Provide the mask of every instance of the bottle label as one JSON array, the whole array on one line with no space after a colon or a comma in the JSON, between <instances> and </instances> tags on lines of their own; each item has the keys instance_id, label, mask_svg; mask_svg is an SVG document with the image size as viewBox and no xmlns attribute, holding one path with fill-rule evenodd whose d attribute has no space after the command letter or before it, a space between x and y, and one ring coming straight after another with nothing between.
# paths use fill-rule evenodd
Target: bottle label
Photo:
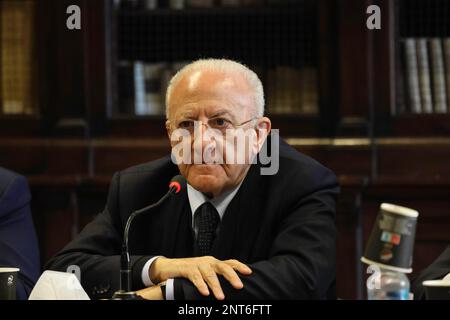
<instances>
[{"instance_id":1,"label":"bottle label","mask_svg":"<svg viewBox=\"0 0 450 320\"><path fill-rule=\"evenodd\" d=\"M387 299L385 300L409 300L409 291L405 289L402 290L392 291L390 291L386 292L385 298Z\"/></svg>"}]
</instances>

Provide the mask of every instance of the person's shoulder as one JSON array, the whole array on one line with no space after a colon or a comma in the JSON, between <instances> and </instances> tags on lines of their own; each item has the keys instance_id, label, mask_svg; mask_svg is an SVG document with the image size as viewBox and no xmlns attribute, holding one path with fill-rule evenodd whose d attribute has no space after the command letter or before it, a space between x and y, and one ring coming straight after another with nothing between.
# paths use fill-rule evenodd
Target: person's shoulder
<instances>
[{"instance_id":1,"label":"person's shoulder","mask_svg":"<svg viewBox=\"0 0 450 320\"><path fill-rule=\"evenodd\" d=\"M174 166L169 155L164 157L148 162L132 166L120 171L120 175L129 175L150 174L157 174L162 172L167 171L173 170Z\"/></svg>"},{"instance_id":2,"label":"person's shoulder","mask_svg":"<svg viewBox=\"0 0 450 320\"><path fill-rule=\"evenodd\" d=\"M28 185L27 179L23 176L10 170L0 167L0 215L6 212L10 212L17 208L18 208L29 202L31 198Z\"/></svg>"},{"instance_id":3,"label":"person's shoulder","mask_svg":"<svg viewBox=\"0 0 450 320\"><path fill-rule=\"evenodd\" d=\"M0 198L6 193L13 191L17 192L17 188L24 191L28 191L28 186L27 179L23 176L17 173L7 169L0 167Z\"/></svg>"},{"instance_id":4,"label":"person's shoulder","mask_svg":"<svg viewBox=\"0 0 450 320\"><path fill-rule=\"evenodd\" d=\"M13 181L17 178L22 177L22 176L12 171L2 167L0 167L0 190L1 190L7 186Z\"/></svg>"},{"instance_id":5,"label":"person's shoulder","mask_svg":"<svg viewBox=\"0 0 450 320\"><path fill-rule=\"evenodd\" d=\"M327 189L339 192L339 186L335 174L328 168L309 156L298 151L280 138L278 152L279 167L277 172L264 178L264 180L269 182L268 186L270 186L271 190L274 194L279 193L281 189L285 198L297 199L313 193L317 191Z\"/></svg>"},{"instance_id":6,"label":"person's shoulder","mask_svg":"<svg viewBox=\"0 0 450 320\"><path fill-rule=\"evenodd\" d=\"M120 185L134 186L139 187L146 187L157 184L160 182L165 186L168 181L175 175L179 174L178 168L171 160L170 155L162 158L152 161L136 165L125 169L116 173L115 177L120 181Z\"/></svg>"}]
</instances>

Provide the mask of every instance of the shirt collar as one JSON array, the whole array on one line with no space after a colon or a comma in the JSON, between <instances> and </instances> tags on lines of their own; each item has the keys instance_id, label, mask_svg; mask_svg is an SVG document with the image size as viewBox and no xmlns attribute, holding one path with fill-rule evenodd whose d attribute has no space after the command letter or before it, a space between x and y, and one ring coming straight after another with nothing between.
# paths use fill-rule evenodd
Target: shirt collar
<instances>
[{"instance_id":1,"label":"shirt collar","mask_svg":"<svg viewBox=\"0 0 450 320\"><path fill-rule=\"evenodd\" d=\"M242 182L232 189L225 192L219 196L215 198L210 199L201 192L197 190L189 184L187 184L187 190L189 202L193 218L196 211L202 204L208 201L215 207L218 212L221 220L229 204L239 189L242 183Z\"/></svg>"}]
</instances>

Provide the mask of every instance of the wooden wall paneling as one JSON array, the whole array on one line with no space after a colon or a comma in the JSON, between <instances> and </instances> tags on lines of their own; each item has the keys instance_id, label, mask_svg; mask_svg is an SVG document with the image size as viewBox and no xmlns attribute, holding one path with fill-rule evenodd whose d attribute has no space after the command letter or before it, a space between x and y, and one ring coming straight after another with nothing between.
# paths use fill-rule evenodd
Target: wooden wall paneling
<instances>
[{"instance_id":1,"label":"wooden wall paneling","mask_svg":"<svg viewBox=\"0 0 450 320\"><path fill-rule=\"evenodd\" d=\"M368 182L368 178L353 176L340 176L339 181L341 188L341 193L337 205L337 211L336 222L338 234L337 243L337 270L337 297L340 299L354 299L361 298L362 294L362 287L361 283L362 277L362 267L359 261L362 251L362 196Z\"/></svg>"},{"instance_id":2,"label":"wooden wall paneling","mask_svg":"<svg viewBox=\"0 0 450 320\"><path fill-rule=\"evenodd\" d=\"M60 141L50 140L47 149L47 173L53 175L62 175L66 174L83 175L87 175L91 172L90 165L92 154L89 142L84 140L58 140Z\"/></svg>"},{"instance_id":3,"label":"wooden wall paneling","mask_svg":"<svg viewBox=\"0 0 450 320\"><path fill-rule=\"evenodd\" d=\"M132 141L128 140L111 140L97 140L94 144L94 170L97 175L110 175L117 171L126 169L131 166L151 161L165 156L170 155L170 148L169 141L165 139L149 140L151 139L136 139Z\"/></svg>"},{"instance_id":4,"label":"wooden wall paneling","mask_svg":"<svg viewBox=\"0 0 450 320\"><path fill-rule=\"evenodd\" d=\"M369 107L371 103L371 61L371 36L369 31L366 27L366 8L373 2L368 0L339 0L337 15L339 20L339 46L340 86L341 90L339 108L340 106L340 121L337 133L339 135L358 135L367 136L368 132L369 111Z\"/></svg>"},{"instance_id":5,"label":"wooden wall paneling","mask_svg":"<svg viewBox=\"0 0 450 320\"><path fill-rule=\"evenodd\" d=\"M41 264L43 265L55 254L74 238L78 232L79 214L78 201L76 193L77 180L73 178L69 178L64 180L54 181L50 178L42 177L35 179L29 179L32 193L32 209L34 222L36 226L41 255Z\"/></svg>"},{"instance_id":6,"label":"wooden wall paneling","mask_svg":"<svg viewBox=\"0 0 450 320\"><path fill-rule=\"evenodd\" d=\"M37 174L45 172L47 165L46 149L45 145L32 139L22 139L18 140L4 139L0 139L0 166L13 170L24 175Z\"/></svg>"},{"instance_id":7,"label":"wooden wall paneling","mask_svg":"<svg viewBox=\"0 0 450 320\"><path fill-rule=\"evenodd\" d=\"M448 139L444 138L421 138L387 139L380 139L378 144L379 152L378 156L379 174L382 176L417 178L421 177L427 179L446 180L450 179L450 167L449 163L450 155L450 144Z\"/></svg>"},{"instance_id":8,"label":"wooden wall paneling","mask_svg":"<svg viewBox=\"0 0 450 320\"><path fill-rule=\"evenodd\" d=\"M339 101L340 97L339 84L339 57L338 16L336 15L337 9L337 2L333 0L320 0L318 3L319 16L318 14L318 48L319 70L319 92L320 96L319 103L319 108L321 116L321 124L315 128L320 128L321 136L330 136L334 135L339 114Z\"/></svg>"},{"instance_id":9,"label":"wooden wall paneling","mask_svg":"<svg viewBox=\"0 0 450 320\"><path fill-rule=\"evenodd\" d=\"M395 19L395 0L374 0L373 4L379 6L381 15L381 29L376 29L368 31L372 39L372 49L371 60L373 93L373 102L374 112L372 120L372 125L377 135L382 135L388 133L391 115L395 113L396 103L396 99L395 74L396 70L395 47L396 34Z\"/></svg>"},{"instance_id":10,"label":"wooden wall paneling","mask_svg":"<svg viewBox=\"0 0 450 320\"><path fill-rule=\"evenodd\" d=\"M109 127L107 122L111 116L113 105L113 98L114 92L113 88L115 73L114 74L115 66L113 62L113 26L112 22L113 16L113 5L112 0L97 1L87 0L82 0L84 11L82 36L83 34L84 66L84 85L86 104L86 118L89 124L90 131L89 134L95 136L107 134Z\"/></svg>"}]
</instances>

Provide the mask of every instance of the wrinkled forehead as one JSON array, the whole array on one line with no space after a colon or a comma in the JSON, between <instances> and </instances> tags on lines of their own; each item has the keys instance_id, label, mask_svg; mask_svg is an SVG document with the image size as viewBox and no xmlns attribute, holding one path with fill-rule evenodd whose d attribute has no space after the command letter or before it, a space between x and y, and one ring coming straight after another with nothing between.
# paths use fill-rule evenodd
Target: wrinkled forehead
<instances>
[{"instance_id":1,"label":"wrinkled forehead","mask_svg":"<svg viewBox=\"0 0 450 320\"><path fill-rule=\"evenodd\" d=\"M222 100L230 105L238 105L248 107L252 106L253 98L251 88L244 76L240 73L236 71L232 71L226 72L197 69L190 72L182 77L175 85L172 92L170 100L170 107L176 109L197 100L202 99Z\"/></svg>"},{"instance_id":2,"label":"wrinkled forehead","mask_svg":"<svg viewBox=\"0 0 450 320\"><path fill-rule=\"evenodd\" d=\"M245 94L250 92L250 87L247 81L240 71L219 71L213 70L197 69L190 72L182 77L175 86L173 91L175 97L196 94L203 92L210 92L228 90Z\"/></svg>"}]
</instances>

